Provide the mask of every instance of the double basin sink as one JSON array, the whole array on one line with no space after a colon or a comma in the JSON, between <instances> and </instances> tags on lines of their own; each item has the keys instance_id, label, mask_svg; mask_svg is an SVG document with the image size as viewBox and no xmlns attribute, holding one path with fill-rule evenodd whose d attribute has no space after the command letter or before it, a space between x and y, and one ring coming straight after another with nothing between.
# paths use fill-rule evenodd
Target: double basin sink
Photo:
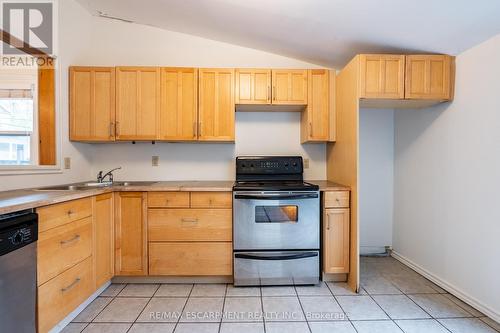
<instances>
[{"instance_id":1,"label":"double basin sink","mask_svg":"<svg viewBox=\"0 0 500 333\"><path fill-rule=\"evenodd\" d=\"M87 190L95 188L104 188L112 186L149 186L158 182L154 181L116 181L114 182L101 182L103 183L95 182L91 182L81 183L66 185L61 185L39 188L35 191L70 191L83 190Z\"/></svg>"}]
</instances>

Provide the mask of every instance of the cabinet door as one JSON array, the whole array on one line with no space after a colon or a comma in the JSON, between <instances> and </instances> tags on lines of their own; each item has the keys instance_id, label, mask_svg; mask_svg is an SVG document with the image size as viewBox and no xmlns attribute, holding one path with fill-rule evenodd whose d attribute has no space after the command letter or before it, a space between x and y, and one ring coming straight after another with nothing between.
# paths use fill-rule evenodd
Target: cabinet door
<instances>
[{"instance_id":1,"label":"cabinet door","mask_svg":"<svg viewBox=\"0 0 500 333\"><path fill-rule=\"evenodd\" d=\"M146 193L140 192L120 192L116 194L115 209L115 275L147 275L147 252Z\"/></svg>"},{"instance_id":2,"label":"cabinet door","mask_svg":"<svg viewBox=\"0 0 500 333\"><path fill-rule=\"evenodd\" d=\"M349 225L350 221L348 208L337 208L335 209L325 209L323 225L323 243L324 245L323 254L324 262L323 264L325 273L349 273Z\"/></svg>"},{"instance_id":3,"label":"cabinet door","mask_svg":"<svg viewBox=\"0 0 500 333\"><path fill-rule=\"evenodd\" d=\"M198 70L194 68L161 68L160 96L160 126L159 139L173 141L191 141L197 139L197 121L198 105L197 101L198 97L197 93L198 89Z\"/></svg>"},{"instance_id":4,"label":"cabinet door","mask_svg":"<svg viewBox=\"0 0 500 333\"><path fill-rule=\"evenodd\" d=\"M272 104L283 105L307 105L307 70L272 70L272 83L273 87L272 92Z\"/></svg>"},{"instance_id":5,"label":"cabinet door","mask_svg":"<svg viewBox=\"0 0 500 333\"><path fill-rule=\"evenodd\" d=\"M447 100L452 100L452 57L444 55L408 55L406 58L406 87L405 98L410 99Z\"/></svg>"},{"instance_id":6,"label":"cabinet door","mask_svg":"<svg viewBox=\"0 0 500 333\"><path fill-rule=\"evenodd\" d=\"M107 67L70 67L70 139L76 141L114 141L115 137L115 69Z\"/></svg>"},{"instance_id":7,"label":"cabinet door","mask_svg":"<svg viewBox=\"0 0 500 333\"><path fill-rule=\"evenodd\" d=\"M404 99L404 69L405 59L404 55L383 55L360 55L360 98L367 98L394 99Z\"/></svg>"},{"instance_id":8,"label":"cabinet door","mask_svg":"<svg viewBox=\"0 0 500 333\"><path fill-rule=\"evenodd\" d=\"M234 69L199 69L199 111L198 136L200 141L234 141L235 106L234 99Z\"/></svg>"},{"instance_id":9,"label":"cabinet door","mask_svg":"<svg viewBox=\"0 0 500 333\"><path fill-rule=\"evenodd\" d=\"M329 81L330 72L325 69L308 70L308 103L305 111L301 115L301 132L302 142L329 141L329 136L330 105L329 96L330 92Z\"/></svg>"},{"instance_id":10,"label":"cabinet door","mask_svg":"<svg viewBox=\"0 0 500 333\"><path fill-rule=\"evenodd\" d=\"M160 98L160 73L159 68L153 67L116 67L116 138L119 140L157 140Z\"/></svg>"},{"instance_id":11,"label":"cabinet door","mask_svg":"<svg viewBox=\"0 0 500 333\"><path fill-rule=\"evenodd\" d=\"M98 288L113 277L114 273L114 223L113 200L113 193L107 193L94 197L94 213L95 247L94 256L96 280L96 287Z\"/></svg>"},{"instance_id":12,"label":"cabinet door","mask_svg":"<svg viewBox=\"0 0 500 333\"><path fill-rule=\"evenodd\" d=\"M265 69L236 69L235 74L236 85L235 92L235 104L271 104L271 70Z\"/></svg>"}]
</instances>

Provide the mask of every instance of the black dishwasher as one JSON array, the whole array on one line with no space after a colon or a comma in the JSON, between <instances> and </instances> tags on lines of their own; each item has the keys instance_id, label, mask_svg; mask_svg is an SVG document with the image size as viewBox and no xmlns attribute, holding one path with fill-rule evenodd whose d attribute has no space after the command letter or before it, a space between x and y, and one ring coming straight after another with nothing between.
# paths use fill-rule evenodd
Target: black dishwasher
<instances>
[{"instance_id":1,"label":"black dishwasher","mask_svg":"<svg viewBox=\"0 0 500 333\"><path fill-rule=\"evenodd\" d=\"M0 215L0 332L32 333L36 332L35 324L36 302L36 244L38 233L38 215L30 210Z\"/></svg>"}]
</instances>

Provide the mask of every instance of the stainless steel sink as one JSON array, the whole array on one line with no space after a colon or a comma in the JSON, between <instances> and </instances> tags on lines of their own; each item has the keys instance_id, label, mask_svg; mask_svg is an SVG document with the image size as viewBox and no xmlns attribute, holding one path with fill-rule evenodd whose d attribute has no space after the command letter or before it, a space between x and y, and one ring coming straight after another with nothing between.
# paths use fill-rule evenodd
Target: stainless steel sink
<instances>
[{"instance_id":1,"label":"stainless steel sink","mask_svg":"<svg viewBox=\"0 0 500 333\"><path fill-rule=\"evenodd\" d=\"M92 182L80 183L69 185L61 185L46 187L35 189L35 191L69 191L86 190L94 188L100 188L112 186L148 186L157 183L157 181L117 181L115 182L105 182L101 183L97 182Z\"/></svg>"},{"instance_id":2,"label":"stainless steel sink","mask_svg":"<svg viewBox=\"0 0 500 333\"><path fill-rule=\"evenodd\" d=\"M113 186L149 186L153 184L157 183L157 181L115 181L117 182L113 182Z\"/></svg>"}]
</instances>

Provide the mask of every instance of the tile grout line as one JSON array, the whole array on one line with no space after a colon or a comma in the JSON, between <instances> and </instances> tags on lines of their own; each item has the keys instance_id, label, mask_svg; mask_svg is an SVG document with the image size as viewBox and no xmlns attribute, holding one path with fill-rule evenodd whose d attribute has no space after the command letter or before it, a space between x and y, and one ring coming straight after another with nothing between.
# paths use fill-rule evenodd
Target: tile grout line
<instances>
[{"instance_id":1,"label":"tile grout line","mask_svg":"<svg viewBox=\"0 0 500 333\"><path fill-rule=\"evenodd\" d=\"M173 331L174 333L177 327L180 322L182 315L183 314L188 302L190 298L195 285L194 283L192 284L191 285L191 289L190 289L183 307L181 310L176 322L175 323L172 333Z\"/></svg>"},{"instance_id":2,"label":"tile grout line","mask_svg":"<svg viewBox=\"0 0 500 333\"><path fill-rule=\"evenodd\" d=\"M113 296L111 296L111 301L101 310L100 310L98 314L92 318L90 322L88 322L88 324L93 323L95 323L95 319L112 303L115 299L118 294L128 285L126 283L123 288L117 293L117 295ZM99 294L96 299L101 296ZM102 296L104 297L109 297L107 296ZM91 303L87 306L88 307ZM82 311L83 312L85 309ZM85 327L86 328L88 325Z\"/></svg>"},{"instance_id":3,"label":"tile grout line","mask_svg":"<svg viewBox=\"0 0 500 333\"><path fill-rule=\"evenodd\" d=\"M132 322L131 326L127 329L126 333L128 333L133 326L136 322L137 320L144 311L148 305L151 301L158 290L160 288L161 284L158 284L157 288L156 289L153 293L152 295L146 303L142 309L138 314L134 321Z\"/></svg>"},{"instance_id":4,"label":"tile grout line","mask_svg":"<svg viewBox=\"0 0 500 333\"><path fill-rule=\"evenodd\" d=\"M303 313L304 317L305 320L310 333L312 333L312 329L311 328L308 319L307 321L307 316L305 312L299 296L297 290L296 285L293 285L293 287L295 291L296 296L300 306Z\"/></svg>"},{"instance_id":5,"label":"tile grout line","mask_svg":"<svg viewBox=\"0 0 500 333\"><path fill-rule=\"evenodd\" d=\"M220 333L222 325L222 323L224 315L225 306L227 294L228 284L226 284L225 287L225 289L223 301L223 305L222 309L220 323L219 321L218 333Z\"/></svg>"},{"instance_id":6,"label":"tile grout line","mask_svg":"<svg viewBox=\"0 0 500 333\"><path fill-rule=\"evenodd\" d=\"M259 292L261 304L262 316L263 317L262 320L264 333L266 333L266 325L264 309L263 302L263 297L262 286L259 286Z\"/></svg>"},{"instance_id":7,"label":"tile grout line","mask_svg":"<svg viewBox=\"0 0 500 333\"><path fill-rule=\"evenodd\" d=\"M368 295L375 303L386 315L390 320L392 322L404 333L404 331L395 321L386 311L375 299L367 290ZM394 295L397 296L399 295Z\"/></svg>"}]
</instances>

